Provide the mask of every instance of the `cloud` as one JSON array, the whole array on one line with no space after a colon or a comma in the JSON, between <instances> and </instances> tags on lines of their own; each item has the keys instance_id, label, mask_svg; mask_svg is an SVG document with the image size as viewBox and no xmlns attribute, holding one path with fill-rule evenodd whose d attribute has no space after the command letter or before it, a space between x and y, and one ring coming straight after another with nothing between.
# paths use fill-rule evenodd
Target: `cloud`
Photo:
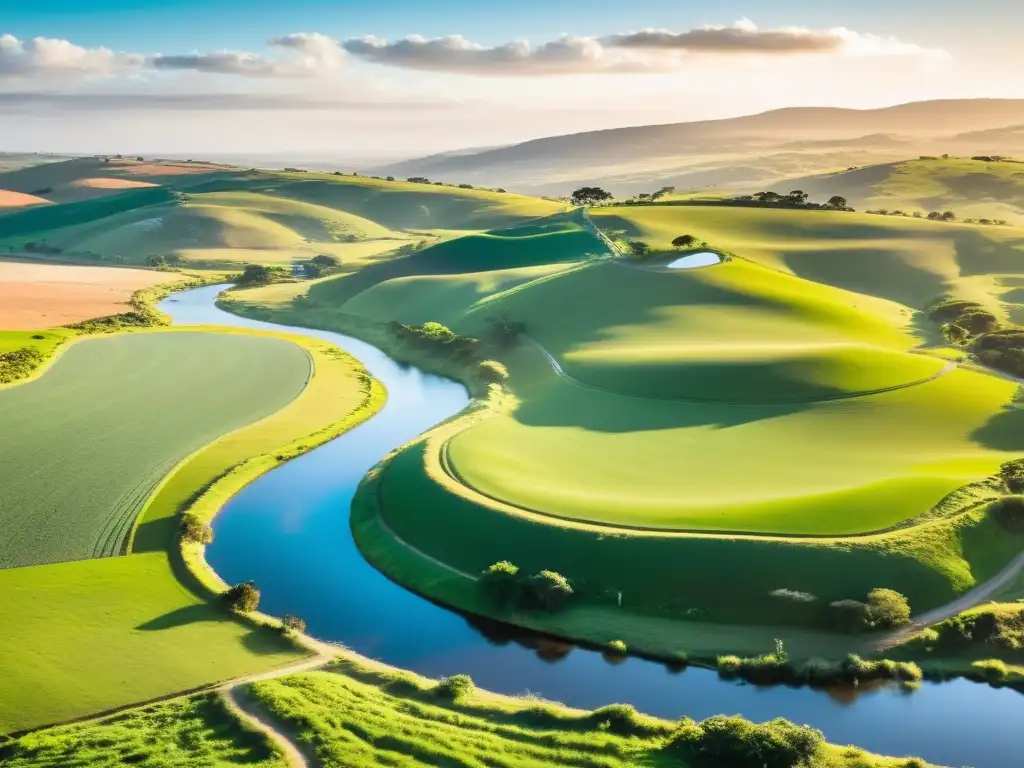
<instances>
[{"instance_id":1,"label":"cloud","mask_svg":"<svg viewBox=\"0 0 1024 768\"><path fill-rule=\"evenodd\" d=\"M743 19L728 27L707 26L681 32L659 29L647 29L636 32L612 35L602 38L604 44L613 48L715 54L793 55L838 53L861 55L931 55L945 53L934 49L928 49L890 37L859 33L842 27L819 31L798 27L786 27L774 29L761 29L748 19Z\"/></svg>"},{"instance_id":2,"label":"cloud","mask_svg":"<svg viewBox=\"0 0 1024 768\"><path fill-rule=\"evenodd\" d=\"M312 98L303 94L203 93L158 94L152 93L81 93L20 91L22 92L0 92L0 111L14 111L38 108L70 109L86 111L105 111L114 109L231 111L344 110L364 111L447 110L459 106L457 102L434 101Z\"/></svg>"},{"instance_id":3,"label":"cloud","mask_svg":"<svg viewBox=\"0 0 1024 768\"><path fill-rule=\"evenodd\" d=\"M474 43L459 35L430 39L416 35L390 42L373 36L349 39L342 43L343 49L354 56L369 62L412 69L476 75L529 75L564 74L585 71L616 69L629 66L629 61L609 61L604 46L594 38L569 36L535 47L526 40L513 41L497 46L487 47Z\"/></svg>"},{"instance_id":4,"label":"cloud","mask_svg":"<svg viewBox=\"0 0 1024 768\"><path fill-rule=\"evenodd\" d=\"M761 29L746 18L729 27L704 27L678 32L661 29L649 29L600 37L565 36L537 47L524 39L486 48L459 35L437 38L414 36L389 42L373 36L345 40L340 46L354 57L377 64L413 69L469 75L509 76L665 72L681 70L692 64L695 56L795 56L799 55L936 56L945 53L892 38L859 33L845 28L818 31L796 27Z\"/></svg>"},{"instance_id":5,"label":"cloud","mask_svg":"<svg viewBox=\"0 0 1024 768\"><path fill-rule=\"evenodd\" d=\"M86 76L101 76L136 71L145 65L145 57L134 54L118 53L105 48L83 48L65 40L39 37L23 41L9 34L0 35L0 77L11 78Z\"/></svg>"},{"instance_id":6,"label":"cloud","mask_svg":"<svg viewBox=\"0 0 1024 768\"><path fill-rule=\"evenodd\" d=\"M147 64L157 70L187 70L205 73L238 75L252 77L318 77L337 71L343 65L344 53L338 43L327 36L316 33L295 33L270 39L269 45L289 52L284 58L269 57L257 54L231 51L172 55L159 54L149 58Z\"/></svg>"}]
</instances>

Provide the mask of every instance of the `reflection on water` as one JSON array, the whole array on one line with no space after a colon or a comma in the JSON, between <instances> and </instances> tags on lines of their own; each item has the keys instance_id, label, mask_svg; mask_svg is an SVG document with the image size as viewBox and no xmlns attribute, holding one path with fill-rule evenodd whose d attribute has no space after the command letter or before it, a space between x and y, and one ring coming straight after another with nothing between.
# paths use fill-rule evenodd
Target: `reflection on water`
<instances>
[{"instance_id":1,"label":"reflection on water","mask_svg":"<svg viewBox=\"0 0 1024 768\"><path fill-rule=\"evenodd\" d=\"M601 653L478 619L469 620L398 587L366 563L353 544L347 516L354 489L366 471L384 454L465 407L469 396L459 384L398 364L370 345L334 333L293 328L294 332L332 341L357 356L388 389L388 403L375 417L333 441L266 474L234 497L215 520L215 541L206 554L211 564L229 583L253 579L262 592L261 607L272 614L294 613L304 618L312 635L344 644L362 654L433 677L468 673L480 687L506 693L529 693L586 709L623 701L653 715L702 719L715 714L740 714L757 722L779 717L821 728L830 740L892 755L919 755L936 764L998 768L1020 765L1024 749L1024 696L1009 689L995 689L965 681L925 685L912 695L892 686L820 690L779 686L765 688L719 679L715 671L667 665L630 657L605 660ZM219 287L184 292L159 307L179 324L217 324L281 330L281 326L247 320L218 310L212 303Z\"/></svg>"}]
</instances>

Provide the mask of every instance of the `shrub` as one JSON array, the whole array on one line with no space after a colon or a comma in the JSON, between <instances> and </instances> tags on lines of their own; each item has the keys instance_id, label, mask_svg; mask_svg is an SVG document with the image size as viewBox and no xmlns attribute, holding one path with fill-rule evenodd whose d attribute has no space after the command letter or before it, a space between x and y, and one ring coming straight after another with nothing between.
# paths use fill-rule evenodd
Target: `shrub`
<instances>
[{"instance_id":1,"label":"shrub","mask_svg":"<svg viewBox=\"0 0 1024 768\"><path fill-rule=\"evenodd\" d=\"M607 645L607 651L617 655L626 655L628 652L628 646L623 640L612 640Z\"/></svg>"},{"instance_id":2,"label":"shrub","mask_svg":"<svg viewBox=\"0 0 1024 768\"><path fill-rule=\"evenodd\" d=\"M738 676L743 666L743 659L734 655L717 656L717 669L720 676L725 677L734 677Z\"/></svg>"},{"instance_id":3,"label":"shrub","mask_svg":"<svg viewBox=\"0 0 1024 768\"><path fill-rule=\"evenodd\" d=\"M868 599L869 619L871 628L890 628L910 623L911 610L907 597L893 590L884 588L877 588L868 593Z\"/></svg>"},{"instance_id":4,"label":"shrub","mask_svg":"<svg viewBox=\"0 0 1024 768\"><path fill-rule=\"evenodd\" d=\"M622 736L628 736L649 737L665 733L667 729L664 723L656 719L640 714L632 705L622 704L611 704L599 708L588 714L585 719L588 724L605 731Z\"/></svg>"},{"instance_id":5,"label":"shrub","mask_svg":"<svg viewBox=\"0 0 1024 768\"><path fill-rule=\"evenodd\" d=\"M478 373L483 380L490 383L500 383L506 380L509 374L507 368L502 364L496 361L488 360L480 363L478 367Z\"/></svg>"},{"instance_id":6,"label":"shrub","mask_svg":"<svg viewBox=\"0 0 1024 768\"><path fill-rule=\"evenodd\" d=\"M259 264L246 264L242 273L238 278L236 282L240 285L258 285L270 283L277 279L287 276L287 270L281 267L275 267Z\"/></svg>"},{"instance_id":7,"label":"shrub","mask_svg":"<svg viewBox=\"0 0 1024 768\"><path fill-rule=\"evenodd\" d=\"M26 347L0 354L0 383L8 383L27 376L45 360L45 356L34 347Z\"/></svg>"},{"instance_id":8,"label":"shrub","mask_svg":"<svg viewBox=\"0 0 1024 768\"><path fill-rule=\"evenodd\" d=\"M719 715L710 718L699 724L684 719L664 749L696 763L724 768L792 768L810 763L823 749L825 742L822 732L807 727L794 725L783 719L776 719L760 725L752 723L740 717Z\"/></svg>"},{"instance_id":9,"label":"shrub","mask_svg":"<svg viewBox=\"0 0 1024 768\"><path fill-rule=\"evenodd\" d=\"M697 238L692 235L685 234L674 238L671 242L672 246L676 248L687 248L695 246L698 242Z\"/></svg>"},{"instance_id":10,"label":"shrub","mask_svg":"<svg viewBox=\"0 0 1024 768\"><path fill-rule=\"evenodd\" d=\"M470 675L460 674L444 678L435 685L431 692L437 697L450 701L457 701L464 698L473 692L475 687Z\"/></svg>"},{"instance_id":11,"label":"shrub","mask_svg":"<svg viewBox=\"0 0 1024 768\"><path fill-rule=\"evenodd\" d=\"M973 309L964 312L958 315L955 321L956 325L964 329L973 335L978 335L996 330L999 324L997 319L992 313L982 309Z\"/></svg>"},{"instance_id":12,"label":"shrub","mask_svg":"<svg viewBox=\"0 0 1024 768\"><path fill-rule=\"evenodd\" d=\"M282 626L285 631L290 631L298 633L304 633L306 630L306 622L298 616L290 614L286 614L282 619Z\"/></svg>"},{"instance_id":13,"label":"shrub","mask_svg":"<svg viewBox=\"0 0 1024 768\"><path fill-rule=\"evenodd\" d=\"M1002 660L996 659L991 659L987 660L982 660L972 663L971 668L972 676L977 676L989 682L999 682L1004 680L1007 676L1009 672L1006 665Z\"/></svg>"},{"instance_id":14,"label":"shrub","mask_svg":"<svg viewBox=\"0 0 1024 768\"><path fill-rule=\"evenodd\" d=\"M181 537L184 541L207 545L211 544L214 538L212 528L205 522L196 515L192 513L185 513L182 518L180 528Z\"/></svg>"},{"instance_id":15,"label":"shrub","mask_svg":"<svg viewBox=\"0 0 1024 768\"><path fill-rule=\"evenodd\" d=\"M521 587L518 567L507 561L500 561L493 564L482 573L480 583L484 590L494 602L500 605L507 605L518 601L521 591Z\"/></svg>"},{"instance_id":16,"label":"shrub","mask_svg":"<svg viewBox=\"0 0 1024 768\"><path fill-rule=\"evenodd\" d=\"M848 599L831 602L829 608L830 623L837 631L852 633L860 632L870 627L869 608L864 602Z\"/></svg>"},{"instance_id":17,"label":"shrub","mask_svg":"<svg viewBox=\"0 0 1024 768\"><path fill-rule=\"evenodd\" d=\"M1024 496L1018 495L1013 495L994 503L991 508L993 516L999 526L1010 533L1019 534L1024 534ZM1007 478L1007 484L1013 492L1020 490L1020 485L1024 478L1018 474Z\"/></svg>"},{"instance_id":18,"label":"shrub","mask_svg":"<svg viewBox=\"0 0 1024 768\"><path fill-rule=\"evenodd\" d=\"M633 255L641 258L647 256L651 250L650 245L643 241L632 240L627 242L627 247Z\"/></svg>"},{"instance_id":19,"label":"shrub","mask_svg":"<svg viewBox=\"0 0 1024 768\"><path fill-rule=\"evenodd\" d=\"M341 265L341 260L333 255L325 254L320 254L309 260L313 263L325 268L334 268Z\"/></svg>"},{"instance_id":20,"label":"shrub","mask_svg":"<svg viewBox=\"0 0 1024 768\"><path fill-rule=\"evenodd\" d=\"M256 610L258 606L260 597L260 592L255 587L253 581L236 584L229 588L222 596L223 600L230 610L242 613L248 613Z\"/></svg>"},{"instance_id":21,"label":"shrub","mask_svg":"<svg viewBox=\"0 0 1024 768\"><path fill-rule=\"evenodd\" d=\"M543 570L530 578L527 587L530 601L539 607L549 611L555 611L564 608L574 593L572 586L566 578L556 572L548 570Z\"/></svg>"}]
</instances>

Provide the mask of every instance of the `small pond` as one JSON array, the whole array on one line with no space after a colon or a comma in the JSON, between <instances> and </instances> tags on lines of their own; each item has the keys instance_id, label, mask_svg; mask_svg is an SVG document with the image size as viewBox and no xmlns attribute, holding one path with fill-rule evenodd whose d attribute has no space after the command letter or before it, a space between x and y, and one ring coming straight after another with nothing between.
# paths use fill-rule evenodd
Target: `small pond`
<instances>
[{"instance_id":1,"label":"small pond","mask_svg":"<svg viewBox=\"0 0 1024 768\"><path fill-rule=\"evenodd\" d=\"M723 262L722 257L715 253L709 252L699 252L686 255L678 258L666 265L667 268L674 269L686 269L711 266Z\"/></svg>"}]
</instances>

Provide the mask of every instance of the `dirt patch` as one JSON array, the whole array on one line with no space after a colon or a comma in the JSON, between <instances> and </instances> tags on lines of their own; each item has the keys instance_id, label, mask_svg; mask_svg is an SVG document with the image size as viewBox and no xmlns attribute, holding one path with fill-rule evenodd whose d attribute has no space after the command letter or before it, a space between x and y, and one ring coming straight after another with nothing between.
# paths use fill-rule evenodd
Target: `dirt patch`
<instances>
[{"instance_id":1,"label":"dirt patch","mask_svg":"<svg viewBox=\"0 0 1024 768\"><path fill-rule=\"evenodd\" d=\"M52 203L50 201L38 196L6 190L0 190L0 212L8 212L12 210L24 208L39 205L47 205Z\"/></svg>"},{"instance_id":2,"label":"dirt patch","mask_svg":"<svg viewBox=\"0 0 1024 768\"><path fill-rule=\"evenodd\" d=\"M115 159L110 161L108 166L111 170L122 174L136 176L171 176L207 173L222 171L238 170L229 166L211 163L193 162L195 163L168 161L143 162L128 160L119 160Z\"/></svg>"},{"instance_id":3,"label":"dirt patch","mask_svg":"<svg viewBox=\"0 0 1024 768\"><path fill-rule=\"evenodd\" d=\"M102 190L119 190L159 186L154 183L129 179L96 177L97 178L85 178L74 181L68 185L72 187Z\"/></svg>"},{"instance_id":4,"label":"dirt patch","mask_svg":"<svg viewBox=\"0 0 1024 768\"><path fill-rule=\"evenodd\" d=\"M145 287L180 279L180 275L150 271L104 267L86 267L4 262L0 262L0 329L17 330L33 330L68 324L127 311L129 299L135 291Z\"/></svg>"}]
</instances>

